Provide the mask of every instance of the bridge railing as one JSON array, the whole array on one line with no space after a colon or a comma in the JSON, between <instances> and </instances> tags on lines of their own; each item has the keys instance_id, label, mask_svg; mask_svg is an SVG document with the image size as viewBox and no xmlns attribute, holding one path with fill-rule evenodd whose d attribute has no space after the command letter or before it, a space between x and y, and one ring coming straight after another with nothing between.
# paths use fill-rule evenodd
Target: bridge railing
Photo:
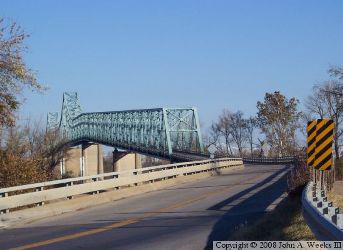
<instances>
[{"instance_id":1,"label":"bridge railing","mask_svg":"<svg viewBox=\"0 0 343 250\"><path fill-rule=\"evenodd\" d=\"M291 164L295 163L298 159L297 157L288 157L270 158L265 157L259 158L245 158L244 156L243 161L244 163L253 164L277 164L275 165L282 164Z\"/></svg>"},{"instance_id":2,"label":"bridge railing","mask_svg":"<svg viewBox=\"0 0 343 250\"><path fill-rule=\"evenodd\" d=\"M33 205L44 205L44 203L60 199L70 199L74 196L88 194L95 194L106 190L117 189L121 187L148 183L194 174L211 171L215 171L224 168L235 166L243 165L242 158L220 158L222 159L203 160L183 163L171 164L131 170L118 172L114 172L96 175L52 181L32 184L12 187L0 189L0 213L6 213L13 209Z\"/></svg>"},{"instance_id":3,"label":"bridge railing","mask_svg":"<svg viewBox=\"0 0 343 250\"><path fill-rule=\"evenodd\" d=\"M327 195L326 191L321 189L319 186L312 182L309 182L304 190L303 189L302 198L303 212L306 216L308 223L310 222L312 226L315 226L316 230L326 237L331 240L343 240L343 216L342 212L339 207L334 207L332 202L329 201Z\"/></svg>"}]
</instances>

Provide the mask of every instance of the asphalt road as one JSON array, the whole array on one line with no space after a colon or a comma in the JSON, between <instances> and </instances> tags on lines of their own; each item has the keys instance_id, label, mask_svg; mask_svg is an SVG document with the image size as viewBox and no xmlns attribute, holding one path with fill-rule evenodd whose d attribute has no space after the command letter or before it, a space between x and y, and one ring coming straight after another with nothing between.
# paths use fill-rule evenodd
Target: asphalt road
<instances>
[{"instance_id":1,"label":"asphalt road","mask_svg":"<svg viewBox=\"0 0 343 250\"><path fill-rule=\"evenodd\" d=\"M233 231L242 226L251 223L276 205L285 190L286 182L285 174L289 169L282 166L246 166L243 170L224 171L219 175L164 189L116 201L99 206L40 220L20 227L0 231L0 249L84 249L198 249L211 248L213 240L223 240L228 239Z\"/></svg>"}]
</instances>

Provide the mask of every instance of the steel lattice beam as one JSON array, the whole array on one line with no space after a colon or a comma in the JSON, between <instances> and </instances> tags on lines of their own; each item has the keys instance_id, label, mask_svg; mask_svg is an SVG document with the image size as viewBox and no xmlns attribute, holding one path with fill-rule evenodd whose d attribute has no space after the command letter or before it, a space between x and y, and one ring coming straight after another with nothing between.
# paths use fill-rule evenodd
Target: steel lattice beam
<instances>
[{"instance_id":1,"label":"steel lattice beam","mask_svg":"<svg viewBox=\"0 0 343 250\"><path fill-rule=\"evenodd\" d=\"M48 119L50 128L57 125L60 132L66 137L68 141L76 143L87 141L98 143L133 151L152 154L158 156L170 157L177 152L184 153L202 153L203 149L198 114L196 108L181 108L177 109L165 108L134 110L104 112L82 113L77 93L73 92L68 92L63 94L63 101L60 121L58 124L52 117L51 112Z\"/></svg>"}]
</instances>

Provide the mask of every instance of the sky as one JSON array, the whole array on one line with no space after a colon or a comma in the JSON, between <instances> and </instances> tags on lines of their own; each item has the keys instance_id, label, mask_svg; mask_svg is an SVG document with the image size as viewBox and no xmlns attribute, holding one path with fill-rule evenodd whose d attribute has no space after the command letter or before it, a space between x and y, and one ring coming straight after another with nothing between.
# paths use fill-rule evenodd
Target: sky
<instances>
[{"instance_id":1,"label":"sky","mask_svg":"<svg viewBox=\"0 0 343 250\"><path fill-rule=\"evenodd\" d=\"M271 1L256 0L246 1L195 1L189 0L139 1L35 0L0 0L0 16L20 24L31 36L26 42L28 49L24 59L30 67L36 71L39 81L49 86L49 90L43 95L25 91L26 100L20 111L20 116L45 120L47 112L61 110L62 95L63 91L78 91L83 111L109 111L161 107L197 107L202 125L206 127L216 120L224 107L233 111L242 110L247 116L256 114L256 102L263 99L266 92L280 91L288 97L295 97L302 101L310 94L313 85L328 79L327 70L331 65L343 65L343 1L305 1Z\"/></svg>"}]
</instances>

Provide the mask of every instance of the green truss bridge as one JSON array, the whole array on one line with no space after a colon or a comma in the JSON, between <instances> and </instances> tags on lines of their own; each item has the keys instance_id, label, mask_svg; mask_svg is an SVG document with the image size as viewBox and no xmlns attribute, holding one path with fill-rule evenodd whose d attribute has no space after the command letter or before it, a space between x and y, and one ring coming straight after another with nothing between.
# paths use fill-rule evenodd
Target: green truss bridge
<instances>
[{"instance_id":1,"label":"green truss bridge","mask_svg":"<svg viewBox=\"0 0 343 250\"><path fill-rule=\"evenodd\" d=\"M196 108L162 108L118 111L83 113L80 104L77 92L64 92L63 97L62 110L60 116L58 112L48 112L47 123L47 129L57 129L70 145L76 145L88 142L97 143L125 150L148 155L165 158L175 161L182 161L197 160L207 158L204 154L198 115Z\"/></svg>"}]
</instances>

